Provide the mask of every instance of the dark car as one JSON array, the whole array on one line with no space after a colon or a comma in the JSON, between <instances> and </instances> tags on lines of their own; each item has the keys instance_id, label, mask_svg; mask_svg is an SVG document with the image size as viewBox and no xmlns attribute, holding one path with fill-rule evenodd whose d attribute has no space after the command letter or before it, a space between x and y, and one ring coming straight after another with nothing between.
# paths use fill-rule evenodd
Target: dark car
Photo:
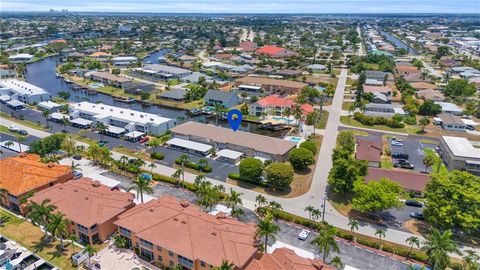
<instances>
[{"instance_id":1,"label":"dark car","mask_svg":"<svg viewBox=\"0 0 480 270\"><path fill-rule=\"evenodd\" d=\"M409 162L405 160L396 160L394 164L394 167L399 167L407 169L414 169L414 165Z\"/></svg>"},{"instance_id":2,"label":"dark car","mask_svg":"<svg viewBox=\"0 0 480 270\"><path fill-rule=\"evenodd\" d=\"M403 159L407 160L409 159L409 155L407 154L395 152L396 153L392 153L392 158Z\"/></svg>"},{"instance_id":3,"label":"dark car","mask_svg":"<svg viewBox=\"0 0 480 270\"><path fill-rule=\"evenodd\" d=\"M423 205L422 203L415 200L406 200L405 203L405 205L410 206L418 207L422 207Z\"/></svg>"},{"instance_id":4,"label":"dark car","mask_svg":"<svg viewBox=\"0 0 480 270\"><path fill-rule=\"evenodd\" d=\"M21 135L26 136L28 135L28 132L25 130L20 129L21 130L16 131Z\"/></svg>"},{"instance_id":5,"label":"dark car","mask_svg":"<svg viewBox=\"0 0 480 270\"><path fill-rule=\"evenodd\" d=\"M411 212L410 215L410 217L423 220L424 218L424 216L422 212Z\"/></svg>"}]
</instances>

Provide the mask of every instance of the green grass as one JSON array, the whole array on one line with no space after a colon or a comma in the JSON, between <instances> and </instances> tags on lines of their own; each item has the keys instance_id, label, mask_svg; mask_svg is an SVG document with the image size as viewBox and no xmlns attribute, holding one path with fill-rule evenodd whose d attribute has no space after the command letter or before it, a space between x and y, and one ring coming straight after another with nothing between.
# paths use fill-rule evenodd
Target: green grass
<instances>
[{"instance_id":1,"label":"green grass","mask_svg":"<svg viewBox=\"0 0 480 270\"><path fill-rule=\"evenodd\" d=\"M37 123L32 122L27 120L22 120L14 118L10 115L4 112L0 112L0 115L1 117L6 119L17 123L34 129L43 130L47 130L47 129L44 125Z\"/></svg>"},{"instance_id":2,"label":"green grass","mask_svg":"<svg viewBox=\"0 0 480 270\"><path fill-rule=\"evenodd\" d=\"M435 164L432 167L432 173L436 173L437 172L443 174L449 173L446 167L443 163L440 158L435 152L433 149L428 148L424 148L423 150L426 156L433 156L435 160Z\"/></svg>"},{"instance_id":3,"label":"green grass","mask_svg":"<svg viewBox=\"0 0 480 270\"><path fill-rule=\"evenodd\" d=\"M347 111L348 111L350 107L353 102L343 102L342 105L342 110Z\"/></svg>"},{"instance_id":4,"label":"green grass","mask_svg":"<svg viewBox=\"0 0 480 270\"><path fill-rule=\"evenodd\" d=\"M12 132L10 131L8 127L1 125L0 126L0 132L3 133L8 134L14 136L20 135L18 133ZM25 136L19 136L22 137L27 137Z\"/></svg>"},{"instance_id":5,"label":"green grass","mask_svg":"<svg viewBox=\"0 0 480 270\"><path fill-rule=\"evenodd\" d=\"M388 156L382 156L381 161L381 165L380 163L381 168L389 169L393 168L393 164L391 158Z\"/></svg>"},{"instance_id":6,"label":"green grass","mask_svg":"<svg viewBox=\"0 0 480 270\"><path fill-rule=\"evenodd\" d=\"M323 110L322 113L321 117L318 119L316 124L315 127L319 129L325 129L328 119L329 115L328 111Z\"/></svg>"},{"instance_id":7,"label":"green grass","mask_svg":"<svg viewBox=\"0 0 480 270\"><path fill-rule=\"evenodd\" d=\"M361 123L351 117L347 116L341 116L340 119L341 123L350 126L364 128L380 130L392 132L406 133L411 134L418 134L420 130L419 128L415 126L411 126L407 125L403 128L392 128L382 125L378 125L368 126Z\"/></svg>"}]
</instances>

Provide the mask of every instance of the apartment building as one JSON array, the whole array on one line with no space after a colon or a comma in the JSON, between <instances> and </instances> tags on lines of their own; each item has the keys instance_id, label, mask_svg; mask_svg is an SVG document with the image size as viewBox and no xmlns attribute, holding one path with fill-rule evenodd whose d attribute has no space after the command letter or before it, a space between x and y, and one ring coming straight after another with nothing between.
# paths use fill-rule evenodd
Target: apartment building
<instances>
[{"instance_id":1,"label":"apartment building","mask_svg":"<svg viewBox=\"0 0 480 270\"><path fill-rule=\"evenodd\" d=\"M446 166L448 170L459 170L466 171L475 175L480 176L480 150L474 147L470 141L465 138L448 136L442 136L440 140L440 155Z\"/></svg>"},{"instance_id":2,"label":"apartment building","mask_svg":"<svg viewBox=\"0 0 480 270\"><path fill-rule=\"evenodd\" d=\"M0 189L7 190L0 197L0 203L7 208L19 213L24 213L24 209L21 208L22 197L27 194L33 192L37 193L42 190L59 183L63 183L73 178L70 166L62 165L51 163L46 164L41 162L39 155L22 153L17 156L7 158L0 160Z\"/></svg>"},{"instance_id":3,"label":"apartment building","mask_svg":"<svg viewBox=\"0 0 480 270\"><path fill-rule=\"evenodd\" d=\"M304 88L308 86L308 84L296 81L276 79L262 77L246 76L247 77L240 78L235 81L235 84L238 88L240 85L243 90L249 91L248 86L254 86L259 87L258 90L266 92L272 94L297 94ZM257 88L251 90L257 91Z\"/></svg>"},{"instance_id":4,"label":"apartment building","mask_svg":"<svg viewBox=\"0 0 480 270\"><path fill-rule=\"evenodd\" d=\"M166 267L181 265L183 269L200 270L220 266L223 260L227 260L235 265L235 269L243 269L251 261L258 251L255 235L257 229L254 224L246 224L220 214L215 216L204 212L197 206L191 204L186 201L179 201L171 196L165 196L137 206L120 215L118 220L114 222L118 227L119 234L127 239L128 244L139 252L142 258L152 263Z\"/></svg>"},{"instance_id":5,"label":"apartment building","mask_svg":"<svg viewBox=\"0 0 480 270\"><path fill-rule=\"evenodd\" d=\"M15 79L0 80L0 95L8 95L11 100L17 100L23 103L30 104L36 104L43 101L47 101L51 99L52 95L42 88L39 87L26 82Z\"/></svg>"},{"instance_id":6,"label":"apartment building","mask_svg":"<svg viewBox=\"0 0 480 270\"><path fill-rule=\"evenodd\" d=\"M50 203L56 206L56 211L62 213L69 222L67 229L68 233L76 235L80 242L87 244L93 244L103 242L118 229L114 224L117 219L118 215L135 206L133 193L112 189L109 187L89 178L83 178L78 180L74 180L58 184L38 192L29 200L39 203L46 199L50 200Z\"/></svg>"},{"instance_id":7,"label":"apartment building","mask_svg":"<svg viewBox=\"0 0 480 270\"><path fill-rule=\"evenodd\" d=\"M123 89L130 87L133 83L134 82L130 79L112 74L107 72L91 72L86 74L86 76L91 78L92 80L103 83L103 84Z\"/></svg>"}]
</instances>

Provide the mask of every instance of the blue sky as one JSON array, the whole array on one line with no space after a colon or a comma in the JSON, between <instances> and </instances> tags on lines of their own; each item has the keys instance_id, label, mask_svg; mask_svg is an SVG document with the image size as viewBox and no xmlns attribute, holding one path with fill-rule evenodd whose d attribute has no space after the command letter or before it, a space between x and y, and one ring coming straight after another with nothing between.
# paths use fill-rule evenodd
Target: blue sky
<instances>
[{"instance_id":1,"label":"blue sky","mask_svg":"<svg viewBox=\"0 0 480 270\"><path fill-rule=\"evenodd\" d=\"M182 0L58 0L0 0L0 10L7 11L47 11L51 9L67 9L71 11L124 12L163 12L214 13L226 12L235 13L480 13L480 0L272 0Z\"/></svg>"}]
</instances>

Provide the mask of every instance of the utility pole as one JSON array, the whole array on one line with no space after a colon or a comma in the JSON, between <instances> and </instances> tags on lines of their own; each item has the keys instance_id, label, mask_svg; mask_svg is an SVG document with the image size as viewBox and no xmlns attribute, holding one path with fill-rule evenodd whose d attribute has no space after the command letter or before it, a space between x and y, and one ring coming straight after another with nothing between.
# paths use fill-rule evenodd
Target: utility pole
<instances>
[{"instance_id":1,"label":"utility pole","mask_svg":"<svg viewBox=\"0 0 480 270\"><path fill-rule=\"evenodd\" d=\"M325 220L325 216L326 206L326 202L327 194L325 191L324 196L323 203L322 207L323 206L322 221L323 223Z\"/></svg>"}]
</instances>

